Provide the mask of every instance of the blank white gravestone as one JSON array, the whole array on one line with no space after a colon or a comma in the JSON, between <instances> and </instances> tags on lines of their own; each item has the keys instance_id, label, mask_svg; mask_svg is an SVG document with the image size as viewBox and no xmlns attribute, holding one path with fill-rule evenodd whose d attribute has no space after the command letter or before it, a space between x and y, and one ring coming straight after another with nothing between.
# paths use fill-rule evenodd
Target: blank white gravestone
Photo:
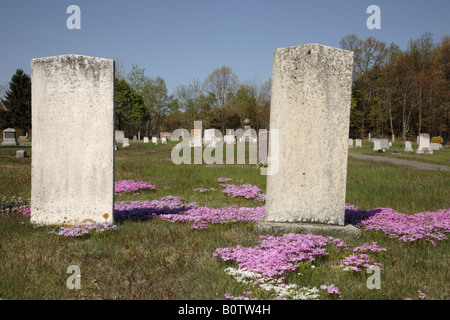
<instances>
[{"instance_id":1,"label":"blank white gravestone","mask_svg":"<svg viewBox=\"0 0 450 320\"><path fill-rule=\"evenodd\" d=\"M258 231L280 230L286 231L296 229L305 232L313 232L325 228L354 235L359 234L354 226L344 227L349 125L350 116L353 52L316 44L309 44L300 46L283 48L274 50L273 66L270 129L277 129L284 138L279 140L278 171L267 177L266 217L264 222L257 223L255 227ZM269 142L269 154L273 146ZM321 137L332 137L325 140Z\"/></svg>"},{"instance_id":2,"label":"blank white gravestone","mask_svg":"<svg viewBox=\"0 0 450 320\"><path fill-rule=\"evenodd\" d=\"M109 59L72 55L58 56L34 59L31 62L33 114L32 112L33 140L31 207L31 222L41 224L87 224L113 221L114 199L114 61Z\"/></svg>"}]
</instances>

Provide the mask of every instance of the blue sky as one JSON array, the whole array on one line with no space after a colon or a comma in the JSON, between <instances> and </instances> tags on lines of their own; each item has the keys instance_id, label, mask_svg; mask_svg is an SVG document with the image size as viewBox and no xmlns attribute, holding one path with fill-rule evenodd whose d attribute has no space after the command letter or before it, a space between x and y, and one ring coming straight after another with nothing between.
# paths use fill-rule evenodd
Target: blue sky
<instances>
[{"instance_id":1,"label":"blue sky","mask_svg":"<svg viewBox=\"0 0 450 320\"><path fill-rule=\"evenodd\" d=\"M20 68L30 75L30 63L33 58L72 53L113 59L122 64L126 73L134 63L145 70L146 76L153 77L160 76L165 80L170 94L177 85L189 83L195 78L202 82L214 69L224 65L230 66L242 82L253 80L264 82L272 76L273 49L282 47L314 43L339 47L339 41L345 36L353 33L364 40L370 36L388 43L395 42L404 50L409 40L419 38L423 32L431 32L436 42L446 34L450 34L450 0L415 1L411 0L370 1L360 0L318 0L314 1L276 0L183 0L107 0L0 0L0 25L1 35L0 58L0 84L7 85L15 71ZM381 30L369 30L365 24L369 16L366 12L368 5L378 5L381 10ZM66 26L66 21L70 15L65 12L69 5L78 5L81 10L81 30L69 30Z\"/></svg>"}]
</instances>

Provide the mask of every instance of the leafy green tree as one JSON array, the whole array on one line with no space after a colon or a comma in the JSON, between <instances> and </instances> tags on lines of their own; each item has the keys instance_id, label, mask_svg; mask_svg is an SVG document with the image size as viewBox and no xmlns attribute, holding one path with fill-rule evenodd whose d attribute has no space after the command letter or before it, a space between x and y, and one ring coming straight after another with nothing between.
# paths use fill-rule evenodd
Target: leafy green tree
<instances>
[{"instance_id":1,"label":"leafy green tree","mask_svg":"<svg viewBox=\"0 0 450 320\"><path fill-rule=\"evenodd\" d=\"M26 131L31 128L31 78L21 69L17 69L16 73L13 75L9 84L9 88L6 92L5 97L2 101L7 110L4 113L6 119L5 123L7 127L12 127L24 129Z\"/></svg>"},{"instance_id":2,"label":"leafy green tree","mask_svg":"<svg viewBox=\"0 0 450 320\"><path fill-rule=\"evenodd\" d=\"M147 110L145 107L144 102L141 96L131 88L131 86L123 79L119 79L115 78L115 102L116 106L115 110L116 114L116 120L118 129L121 130L125 127L135 126L141 121L147 120L148 116Z\"/></svg>"},{"instance_id":3,"label":"leafy green tree","mask_svg":"<svg viewBox=\"0 0 450 320\"><path fill-rule=\"evenodd\" d=\"M235 98L236 102L235 103L236 109L239 116L242 124L245 119L247 118L251 119L252 127L257 130L259 122L259 111L257 97L257 93L255 88L249 85L241 85L237 91Z\"/></svg>"},{"instance_id":4,"label":"leafy green tree","mask_svg":"<svg viewBox=\"0 0 450 320\"><path fill-rule=\"evenodd\" d=\"M161 77L151 78L145 76L145 69L137 66L133 65L127 77L127 79L133 89L143 98L145 106L149 115L149 121L146 126L146 133L148 136L149 130L154 133L160 130L165 130L162 126L164 118L169 114L171 101L175 98L168 95L168 91L165 82Z\"/></svg>"}]
</instances>

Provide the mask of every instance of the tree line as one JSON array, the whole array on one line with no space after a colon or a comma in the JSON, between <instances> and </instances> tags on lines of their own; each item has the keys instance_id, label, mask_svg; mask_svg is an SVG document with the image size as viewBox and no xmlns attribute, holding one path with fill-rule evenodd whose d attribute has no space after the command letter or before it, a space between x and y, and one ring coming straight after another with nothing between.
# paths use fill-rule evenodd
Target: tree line
<instances>
[{"instance_id":1,"label":"tree line","mask_svg":"<svg viewBox=\"0 0 450 320\"><path fill-rule=\"evenodd\" d=\"M414 140L418 134L425 132L433 136L442 136L445 142L449 139L450 119L450 36L444 36L440 42L435 43L430 33L424 33L420 38L409 40L406 50L402 50L394 43L388 44L371 37L364 40L353 34L344 37L340 42L340 48L354 51L354 63L350 123L350 138L365 138L370 132L373 137L390 136L393 134L403 140ZM141 136L155 135L165 131L171 132L179 128L192 129L194 121L203 121L203 128L215 128L221 130L242 128L244 119L251 118L251 127L257 129L269 129L271 90L271 79L264 82L256 80L242 82L229 66L222 66L215 69L202 81L194 78L190 83L177 86L169 95L164 79L160 77L151 78L145 75L145 70L134 64L126 75L120 64L116 66L115 91L116 113L115 115L116 129L123 130L128 137L141 132ZM31 127L31 78L18 68L12 78L0 104L0 128L14 127L28 131Z\"/></svg>"},{"instance_id":2,"label":"tree line","mask_svg":"<svg viewBox=\"0 0 450 320\"><path fill-rule=\"evenodd\" d=\"M402 50L394 43L388 44L370 37L365 40L359 38L354 34L344 37L340 43L341 48L354 51L354 67L351 110L350 131L350 136L356 138L367 137L369 132L374 136L398 136L404 141L412 141L421 133L428 133L432 136L441 136L446 142L449 138L450 120L450 36L444 36L440 42L435 43L430 33L424 33L417 39L410 39L406 48Z\"/></svg>"}]
</instances>

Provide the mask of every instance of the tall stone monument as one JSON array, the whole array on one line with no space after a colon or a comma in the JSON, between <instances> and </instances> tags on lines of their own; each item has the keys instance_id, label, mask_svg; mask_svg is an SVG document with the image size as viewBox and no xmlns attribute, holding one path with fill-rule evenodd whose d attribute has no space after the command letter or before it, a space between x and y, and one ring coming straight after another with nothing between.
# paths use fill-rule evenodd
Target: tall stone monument
<instances>
[{"instance_id":1,"label":"tall stone monument","mask_svg":"<svg viewBox=\"0 0 450 320\"><path fill-rule=\"evenodd\" d=\"M283 138L279 142L279 154L277 158L278 172L267 177L266 221L255 224L255 229L260 232L275 231L319 232L324 229L328 231L358 236L360 231L352 225L344 225L347 165L352 76L353 52L317 44L308 44L300 46L282 48L274 50L272 82L272 95L270 121L270 130L276 129ZM269 154L273 146L269 142Z\"/></svg>"},{"instance_id":2,"label":"tall stone monument","mask_svg":"<svg viewBox=\"0 0 450 320\"><path fill-rule=\"evenodd\" d=\"M31 60L32 95L33 112L32 117L33 132L32 151L31 218L32 223L52 225L68 225L113 222L114 197L114 60L76 55L64 55L35 59Z\"/></svg>"}]
</instances>

